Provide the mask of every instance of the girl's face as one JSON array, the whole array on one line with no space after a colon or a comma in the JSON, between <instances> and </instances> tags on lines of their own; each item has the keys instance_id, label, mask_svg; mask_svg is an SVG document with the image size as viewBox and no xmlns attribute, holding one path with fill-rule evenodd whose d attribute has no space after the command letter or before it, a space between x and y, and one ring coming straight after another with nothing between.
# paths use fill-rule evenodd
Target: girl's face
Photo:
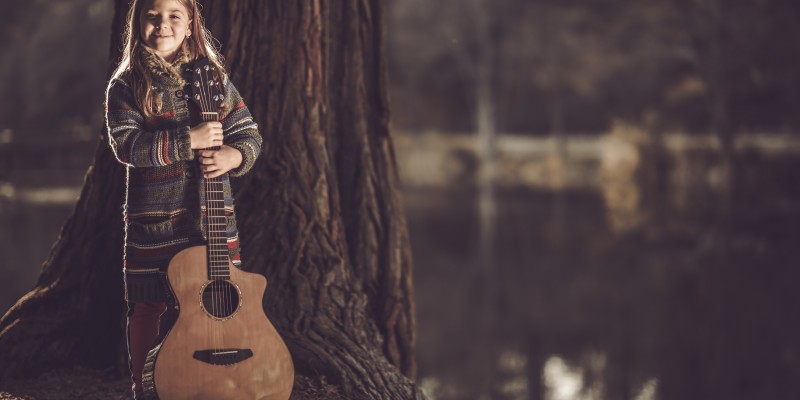
<instances>
[{"instance_id":1,"label":"girl's face","mask_svg":"<svg viewBox=\"0 0 800 400\"><path fill-rule=\"evenodd\" d=\"M183 4L177 0L146 0L139 17L140 30L143 43L151 48L160 56L170 62L182 44L185 38L191 35L189 26L191 21L189 12Z\"/></svg>"}]
</instances>

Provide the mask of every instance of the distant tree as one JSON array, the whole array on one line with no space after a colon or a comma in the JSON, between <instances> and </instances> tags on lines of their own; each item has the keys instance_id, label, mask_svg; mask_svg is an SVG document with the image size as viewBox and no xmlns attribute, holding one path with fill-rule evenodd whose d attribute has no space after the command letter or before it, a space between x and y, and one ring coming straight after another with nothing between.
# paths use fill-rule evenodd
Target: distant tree
<instances>
[{"instance_id":1,"label":"distant tree","mask_svg":"<svg viewBox=\"0 0 800 400\"><path fill-rule=\"evenodd\" d=\"M290 348L298 374L314 378L325 376L347 399L420 399L425 397L413 381L416 371L414 349L416 340L411 255L389 125L382 5L379 0L309 3L232 0L204 2L208 24L223 46L227 66L260 126L267 149L253 171L235 185L245 269L267 275L269 282L264 303L268 315ZM0 377L29 376L55 367L84 366L103 368L125 365L121 263L123 171L102 139L86 177L79 201L57 240L34 289L15 304L0 321ZM116 15L112 31L112 54L117 54L122 20L129 1L116 0Z\"/></svg>"}]
</instances>

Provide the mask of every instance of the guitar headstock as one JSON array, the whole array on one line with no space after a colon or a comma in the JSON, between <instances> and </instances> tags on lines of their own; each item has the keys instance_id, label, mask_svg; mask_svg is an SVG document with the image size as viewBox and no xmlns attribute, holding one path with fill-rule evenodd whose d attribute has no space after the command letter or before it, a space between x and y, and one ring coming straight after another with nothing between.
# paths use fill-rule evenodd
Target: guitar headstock
<instances>
[{"instance_id":1,"label":"guitar headstock","mask_svg":"<svg viewBox=\"0 0 800 400\"><path fill-rule=\"evenodd\" d=\"M200 109L204 121L214 121L218 120L218 110L225 100L224 91L220 75L214 65L207 58L203 57L195 60L192 76L191 91L191 99Z\"/></svg>"}]
</instances>

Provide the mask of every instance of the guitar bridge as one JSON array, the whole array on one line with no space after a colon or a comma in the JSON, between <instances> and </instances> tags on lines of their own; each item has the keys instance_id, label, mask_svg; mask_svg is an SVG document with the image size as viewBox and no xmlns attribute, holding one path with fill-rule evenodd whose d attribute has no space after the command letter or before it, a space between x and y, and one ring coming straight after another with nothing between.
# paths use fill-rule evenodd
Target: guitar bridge
<instances>
[{"instance_id":1,"label":"guitar bridge","mask_svg":"<svg viewBox=\"0 0 800 400\"><path fill-rule=\"evenodd\" d=\"M245 360L253 356L252 350L248 349L208 349L206 350L199 350L194 352L193 358L206 363L214 365L231 365Z\"/></svg>"}]
</instances>

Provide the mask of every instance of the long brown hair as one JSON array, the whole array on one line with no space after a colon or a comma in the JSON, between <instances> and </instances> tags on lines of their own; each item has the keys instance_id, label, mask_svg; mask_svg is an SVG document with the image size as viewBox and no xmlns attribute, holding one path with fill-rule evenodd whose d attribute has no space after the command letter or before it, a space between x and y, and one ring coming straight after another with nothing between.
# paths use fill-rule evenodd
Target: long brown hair
<instances>
[{"instance_id":1,"label":"long brown hair","mask_svg":"<svg viewBox=\"0 0 800 400\"><path fill-rule=\"evenodd\" d=\"M122 57L112 75L106 90L106 99L112 82L121 77L126 71L131 71L132 77L132 87L136 101L145 116L150 116L158 112L153 96L151 96L152 84L151 70L146 64L141 54L141 46L145 46L142 41L139 18L146 0L133 0L127 15L124 34ZM191 35L185 38L182 44L181 50L191 61L204 56L208 58L210 62L216 66L221 76L226 77L222 57L217 48L217 43L205 26L196 0L178 0L189 12Z\"/></svg>"}]
</instances>

